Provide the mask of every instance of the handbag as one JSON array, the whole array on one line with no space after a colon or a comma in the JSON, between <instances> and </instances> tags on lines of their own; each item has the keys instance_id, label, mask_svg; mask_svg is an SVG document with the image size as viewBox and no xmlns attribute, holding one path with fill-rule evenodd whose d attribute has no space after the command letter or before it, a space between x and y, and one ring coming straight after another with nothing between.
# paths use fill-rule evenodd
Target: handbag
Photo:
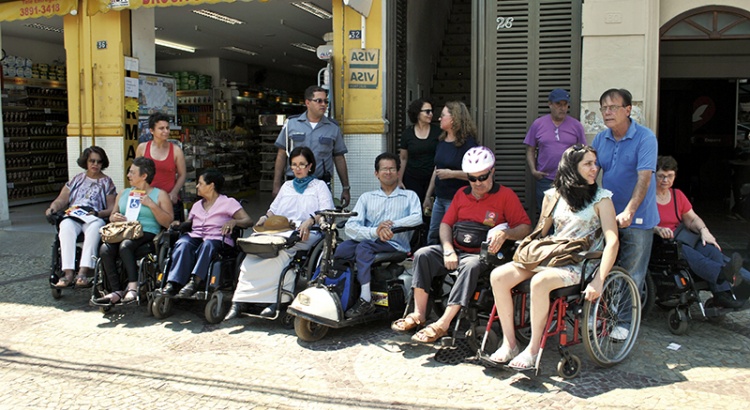
<instances>
[{"instance_id":1,"label":"handbag","mask_svg":"<svg viewBox=\"0 0 750 410\"><path fill-rule=\"evenodd\" d=\"M513 261L522 265L525 269L533 270L540 266L547 266L552 267L573 264L581 261L578 253L589 249L591 244L588 237L575 239L555 238L549 236L541 237L542 233L548 231L552 224L551 215L559 199L560 194L556 192L554 201L549 201L547 205L542 211L539 223L533 232L521 241L513 257Z\"/></svg>"},{"instance_id":2,"label":"handbag","mask_svg":"<svg viewBox=\"0 0 750 410\"><path fill-rule=\"evenodd\" d=\"M100 228L101 239L104 243L108 243L112 244L121 242L126 239L140 239L143 235L143 230L139 221L125 221L123 222L111 222Z\"/></svg>"},{"instance_id":3,"label":"handbag","mask_svg":"<svg viewBox=\"0 0 750 410\"><path fill-rule=\"evenodd\" d=\"M702 239L701 235L693 232L683 223L678 210L676 202L676 197L674 193L674 189L672 189L672 200L674 204L675 212L677 218L680 223L674 232L674 237L675 241L679 242L688 246L694 249Z\"/></svg>"},{"instance_id":4,"label":"handbag","mask_svg":"<svg viewBox=\"0 0 750 410\"><path fill-rule=\"evenodd\" d=\"M456 243L467 248L480 248L482 243L486 240L487 234L492 227L473 221L461 221L455 223L453 227L453 238Z\"/></svg>"}]
</instances>

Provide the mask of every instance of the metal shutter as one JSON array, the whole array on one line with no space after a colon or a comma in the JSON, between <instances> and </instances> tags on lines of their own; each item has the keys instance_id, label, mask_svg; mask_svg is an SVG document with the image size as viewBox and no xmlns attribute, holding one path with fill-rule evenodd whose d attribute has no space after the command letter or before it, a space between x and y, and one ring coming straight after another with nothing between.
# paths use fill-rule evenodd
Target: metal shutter
<instances>
[{"instance_id":1,"label":"metal shutter","mask_svg":"<svg viewBox=\"0 0 750 410\"><path fill-rule=\"evenodd\" d=\"M484 74L484 84L479 84L484 90L484 103L486 107L495 107L486 111L483 121L484 141L494 149L497 158L496 179L502 184L512 188L530 211L535 211L533 179L526 170L524 137L530 125L538 116L548 113L547 96L552 89L560 87L571 91L571 115L577 117L580 107L580 93L581 5L580 0L542 0L531 2L515 0L488 0L486 4L486 59L495 63L488 65Z\"/></svg>"},{"instance_id":2,"label":"metal shutter","mask_svg":"<svg viewBox=\"0 0 750 410\"><path fill-rule=\"evenodd\" d=\"M387 17L388 33L394 33L387 36L387 59L388 69L386 118L390 120L387 130L388 151L396 153L398 149L401 131L407 127L406 114L407 107L406 94L407 71L406 67L407 53L407 0L394 0L387 3Z\"/></svg>"}]
</instances>

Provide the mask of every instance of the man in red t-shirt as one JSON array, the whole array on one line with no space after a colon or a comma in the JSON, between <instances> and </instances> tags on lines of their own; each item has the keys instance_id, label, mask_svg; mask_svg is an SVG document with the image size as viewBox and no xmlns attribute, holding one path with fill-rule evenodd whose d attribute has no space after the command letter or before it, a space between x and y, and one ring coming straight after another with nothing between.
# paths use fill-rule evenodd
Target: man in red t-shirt
<instances>
[{"instance_id":1,"label":"man in red t-shirt","mask_svg":"<svg viewBox=\"0 0 750 410\"><path fill-rule=\"evenodd\" d=\"M492 228L487 235L490 253L497 253L506 240L519 240L527 236L531 231L531 222L516 194L510 189L494 182L495 156L488 147L479 146L470 149L463 157L462 169L467 175L471 186L457 190L450 206L441 223L439 232L441 244L424 247L417 251L414 258L413 287L415 303L415 312L393 323L392 328L397 331L409 331L422 325L426 319L426 311L429 291L434 278L445 275L452 271L459 271L449 296L447 310L437 321L415 334L412 340L422 343L433 343L446 334L452 320L463 306L467 306L474 291L481 268L478 254L480 249L461 245L453 239L453 229L457 222L475 222Z\"/></svg>"}]
</instances>

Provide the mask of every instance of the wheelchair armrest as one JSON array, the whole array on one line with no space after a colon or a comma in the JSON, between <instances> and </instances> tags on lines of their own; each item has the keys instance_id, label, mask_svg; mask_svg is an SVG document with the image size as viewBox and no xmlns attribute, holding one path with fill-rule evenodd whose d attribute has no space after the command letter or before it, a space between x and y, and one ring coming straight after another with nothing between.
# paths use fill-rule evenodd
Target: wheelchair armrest
<instances>
[{"instance_id":1,"label":"wheelchair armrest","mask_svg":"<svg viewBox=\"0 0 750 410\"><path fill-rule=\"evenodd\" d=\"M417 230L422 225L416 225L418 226L405 227L407 226L402 227L398 227L394 228L391 230L394 234L406 232L413 231Z\"/></svg>"},{"instance_id":2,"label":"wheelchair armrest","mask_svg":"<svg viewBox=\"0 0 750 410\"><path fill-rule=\"evenodd\" d=\"M180 224L175 228L180 234L184 234L191 231L192 229L192 220L188 220ZM168 229L173 230L173 226Z\"/></svg>"}]
</instances>

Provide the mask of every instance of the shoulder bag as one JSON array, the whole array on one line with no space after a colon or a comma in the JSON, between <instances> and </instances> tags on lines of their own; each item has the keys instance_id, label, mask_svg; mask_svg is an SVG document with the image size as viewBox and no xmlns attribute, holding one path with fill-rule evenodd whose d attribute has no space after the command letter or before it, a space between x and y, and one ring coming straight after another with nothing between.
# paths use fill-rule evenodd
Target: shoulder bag
<instances>
[{"instance_id":1,"label":"shoulder bag","mask_svg":"<svg viewBox=\"0 0 750 410\"><path fill-rule=\"evenodd\" d=\"M700 234L697 234L692 231L683 223L677 207L677 203L675 192L672 187L672 200L674 204L675 213L677 218L680 223L674 233L675 242L676 241L691 247L691 248L695 248L696 246L702 239Z\"/></svg>"},{"instance_id":2,"label":"shoulder bag","mask_svg":"<svg viewBox=\"0 0 750 410\"><path fill-rule=\"evenodd\" d=\"M143 235L142 225L137 221L125 221L123 222L111 222L100 228L99 233L100 231L102 242L112 244L121 242L127 239L140 239Z\"/></svg>"},{"instance_id":3,"label":"shoulder bag","mask_svg":"<svg viewBox=\"0 0 750 410\"><path fill-rule=\"evenodd\" d=\"M568 265L580 262L579 252L590 249L590 240L586 238L569 239L561 238L553 238L549 236L541 237L542 232L548 232L553 222L551 215L561 195L556 191L554 200L543 209L537 226L531 234L522 240L513 257L513 261L521 265L526 269L533 270L541 266L547 266L551 267Z\"/></svg>"}]
</instances>

